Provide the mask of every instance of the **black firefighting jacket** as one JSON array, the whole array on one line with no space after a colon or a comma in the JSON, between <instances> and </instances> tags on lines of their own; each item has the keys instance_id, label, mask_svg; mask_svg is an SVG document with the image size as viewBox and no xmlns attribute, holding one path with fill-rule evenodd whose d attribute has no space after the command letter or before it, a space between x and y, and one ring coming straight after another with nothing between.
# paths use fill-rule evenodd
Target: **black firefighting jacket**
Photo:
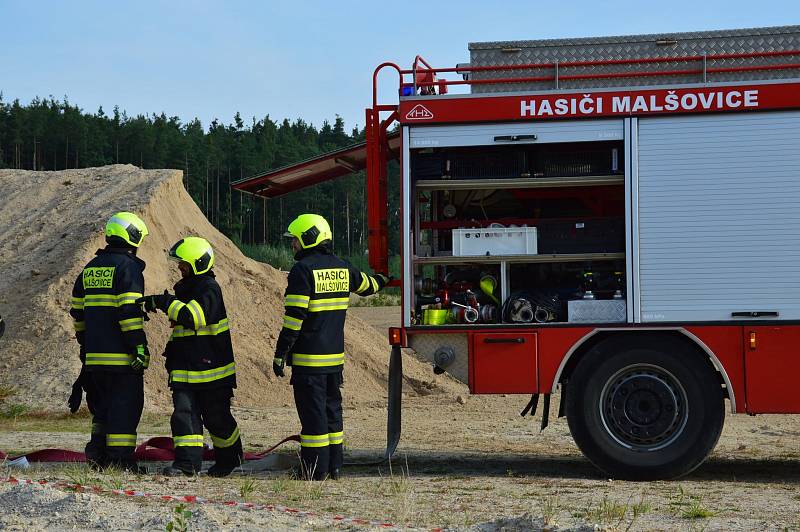
<instances>
[{"instance_id":1,"label":"black firefighting jacket","mask_svg":"<svg viewBox=\"0 0 800 532\"><path fill-rule=\"evenodd\" d=\"M350 292L365 296L378 292L384 285L382 278L367 275L332 253L322 245L308 250L302 250L294 257L297 261L290 271L288 277L288 284L285 294L285 314L281 331L277 341L275 357L286 360L293 368L294 374L333 373L342 371L344 362L344 327Z\"/></svg>"},{"instance_id":2,"label":"black firefighting jacket","mask_svg":"<svg viewBox=\"0 0 800 532\"><path fill-rule=\"evenodd\" d=\"M135 356L138 345L148 345L143 328L143 315L135 300L141 297L144 290L143 274L145 263L134 255L133 249L109 247L96 251L96 256L88 263L76 280L73 288L70 313L73 319L77 338L85 355L86 371L135 372L129 365Z\"/></svg>"},{"instance_id":3,"label":"black firefighting jacket","mask_svg":"<svg viewBox=\"0 0 800 532\"><path fill-rule=\"evenodd\" d=\"M235 363L227 315L221 290L212 271L203 274L184 278L174 286L175 298L166 306L166 312L174 327L165 351L170 387L200 389L205 388L236 387Z\"/></svg>"}]
</instances>

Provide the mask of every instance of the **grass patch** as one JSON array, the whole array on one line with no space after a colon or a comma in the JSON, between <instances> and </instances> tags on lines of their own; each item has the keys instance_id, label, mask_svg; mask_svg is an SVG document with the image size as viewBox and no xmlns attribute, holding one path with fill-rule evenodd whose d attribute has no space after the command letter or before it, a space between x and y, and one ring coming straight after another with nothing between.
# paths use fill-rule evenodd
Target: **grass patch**
<instances>
[{"instance_id":1,"label":"grass patch","mask_svg":"<svg viewBox=\"0 0 800 532\"><path fill-rule=\"evenodd\" d=\"M16 419L27 414L29 412L29 408L27 405L15 403L7 406L0 410L0 418L7 419Z\"/></svg>"},{"instance_id":2,"label":"grass patch","mask_svg":"<svg viewBox=\"0 0 800 532\"><path fill-rule=\"evenodd\" d=\"M126 485L126 481L121 470L111 467L104 470L102 479L102 483L108 490L120 490L124 489Z\"/></svg>"},{"instance_id":3,"label":"grass patch","mask_svg":"<svg viewBox=\"0 0 800 532\"><path fill-rule=\"evenodd\" d=\"M396 306L400 306L400 294L387 293L383 292L370 296L358 298L355 300L351 306L356 307L375 307Z\"/></svg>"},{"instance_id":4,"label":"grass patch","mask_svg":"<svg viewBox=\"0 0 800 532\"><path fill-rule=\"evenodd\" d=\"M17 392L15 387L4 385L0 386L0 401L3 401L17 394Z\"/></svg>"},{"instance_id":5,"label":"grass patch","mask_svg":"<svg viewBox=\"0 0 800 532\"><path fill-rule=\"evenodd\" d=\"M97 484L97 478L88 465L82 464L68 464L61 469L61 473L70 483L81 486L89 486Z\"/></svg>"},{"instance_id":6,"label":"grass patch","mask_svg":"<svg viewBox=\"0 0 800 532\"><path fill-rule=\"evenodd\" d=\"M270 484L269 491L274 494L279 495L284 494L290 488L291 480L286 477L280 477L273 480Z\"/></svg>"},{"instance_id":7,"label":"grass patch","mask_svg":"<svg viewBox=\"0 0 800 532\"><path fill-rule=\"evenodd\" d=\"M416 510L414 502L415 496L414 486L411 478L406 457L405 470L401 465L399 475L395 471L390 460L389 463L389 476L380 475L379 491L386 497L387 507L390 510L391 516L395 521L406 523L412 521Z\"/></svg>"},{"instance_id":8,"label":"grass patch","mask_svg":"<svg viewBox=\"0 0 800 532\"><path fill-rule=\"evenodd\" d=\"M610 499L604 495L602 499L598 504L586 508L581 516L589 521L601 525L609 525L617 529L624 519L628 509L628 505L619 503Z\"/></svg>"},{"instance_id":9,"label":"grass patch","mask_svg":"<svg viewBox=\"0 0 800 532\"><path fill-rule=\"evenodd\" d=\"M292 267L295 261L290 245L272 245L268 244L260 245L255 245L245 244L237 242L237 245L245 255L258 261L267 263L275 268L287 271Z\"/></svg>"},{"instance_id":10,"label":"grass patch","mask_svg":"<svg viewBox=\"0 0 800 532\"><path fill-rule=\"evenodd\" d=\"M556 490L554 494L546 496L541 496L539 500L541 507L543 521L544 525L552 525L556 524L561 510L559 498L559 494Z\"/></svg>"},{"instance_id":11,"label":"grass patch","mask_svg":"<svg viewBox=\"0 0 800 532\"><path fill-rule=\"evenodd\" d=\"M700 519L714 516L715 512L711 511L702 504L702 497L688 493L680 485L676 494L672 496L669 505L673 507L676 514L685 519Z\"/></svg>"},{"instance_id":12,"label":"grass patch","mask_svg":"<svg viewBox=\"0 0 800 532\"><path fill-rule=\"evenodd\" d=\"M259 484L257 480L249 477L242 480L239 487L239 493L242 499L246 502L251 502L252 496L256 491Z\"/></svg>"},{"instance_id":13,"label":"grass patch","mask_svg":"<svg viewBox=\"0 0 800 532\"><path fill-rule=\"evenodd\" d=\"M694 500L682 511L681 516L686 519L699 519L713 517L715 513L702 505L702 500L698 498L699 499Z\"/></svg>"},{"instance_id":14,"label":"grass patch","mask_svg":"<svg viewBox=\"0 0 800 532\"><path fill-rule=\"evenodd\" d=\"M5 417L0 410L0 419L12 419L14 423L0 423L0 433L5 432L27 431L34 432L52 432L89 433L91 429L90 423L91 415L85 407L74 414L67 412L58 412L28 409L17 416ZM151 414L144 414L138 429L140 433L163 433L166 426L164 419L168 419L165 415Z\"/></svg>"}]
</instances>

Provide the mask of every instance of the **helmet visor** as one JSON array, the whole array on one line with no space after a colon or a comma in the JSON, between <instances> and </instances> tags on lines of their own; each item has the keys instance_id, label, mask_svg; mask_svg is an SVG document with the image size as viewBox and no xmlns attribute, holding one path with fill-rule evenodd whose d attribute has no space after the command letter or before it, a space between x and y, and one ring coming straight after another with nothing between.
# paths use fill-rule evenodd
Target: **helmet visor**
<instances>
[{"instance_id":1,"label":"helmet visor","mask_svg":"<svg viewBox=\"0 0 800 532\"><path fill-rule=\"evenodd\" d=\"M178 256L177 251L181 244L185 241L182 239L174 244L167 253L168 259L173 261L178 262L184 261L185 260Z\"/></svg>"}]
</instances>

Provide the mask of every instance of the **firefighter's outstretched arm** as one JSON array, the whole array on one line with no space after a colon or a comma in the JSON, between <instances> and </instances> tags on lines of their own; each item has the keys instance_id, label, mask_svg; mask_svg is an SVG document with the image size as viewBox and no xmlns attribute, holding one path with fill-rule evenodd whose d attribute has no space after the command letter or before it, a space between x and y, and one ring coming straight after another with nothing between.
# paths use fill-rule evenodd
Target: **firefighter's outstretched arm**
<instances>
[{"instance_id":1,"label":"firefighter's outstretched arm","mask_svg":"<svg viewBox=\"0 0 800 532\"><path fill-rule=\"evenodd\" d=\"M381 274L370 275L351 266L350 269L350 291L361 296L366 296L374 294L381 290L389 283L390 279L388 276Z\"/></svg>"},{"instance_id":2,"label":"firefighter's outstretched arm","mask_svg":"<svg viewBox=\"0 0 800 532\"><path fill-rule=\"evenodd\" d=\"M296 263L291 270L288 277L288 282L284 300L285 311L282 328L277 341L273 365L273 372L280 377L284 376L284 369L286 362L286 358L298 337L304 321L307 315L311 291L310 279L311 275L306 266L300 263Z\"/></svg>"}]
</instances>

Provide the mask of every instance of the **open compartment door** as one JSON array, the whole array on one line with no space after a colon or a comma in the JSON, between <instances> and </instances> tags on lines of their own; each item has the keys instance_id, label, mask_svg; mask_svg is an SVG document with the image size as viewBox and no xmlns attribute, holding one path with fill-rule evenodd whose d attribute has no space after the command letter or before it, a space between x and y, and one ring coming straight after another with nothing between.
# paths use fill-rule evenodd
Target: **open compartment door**
<instances>
[{"instance_id":1,"label":"open compartment door","mask_svg":"<svg viewBox=\"0 0 800 532\"><path fill-rule=\"evenodd\" d=\"M399 133L387 133L384 128L376 128L367 123L367 141L304 160L297 163L242 179L231 184L234 189L265 198L276 198L297 190L342 177L354 172L367 169L367 195L369 230L368 246L370 266L377 272L388 272L388 243L387 206L388 200L386 180L388 160L399 159L401 139Z\"/></svg>"}]
</instances>

